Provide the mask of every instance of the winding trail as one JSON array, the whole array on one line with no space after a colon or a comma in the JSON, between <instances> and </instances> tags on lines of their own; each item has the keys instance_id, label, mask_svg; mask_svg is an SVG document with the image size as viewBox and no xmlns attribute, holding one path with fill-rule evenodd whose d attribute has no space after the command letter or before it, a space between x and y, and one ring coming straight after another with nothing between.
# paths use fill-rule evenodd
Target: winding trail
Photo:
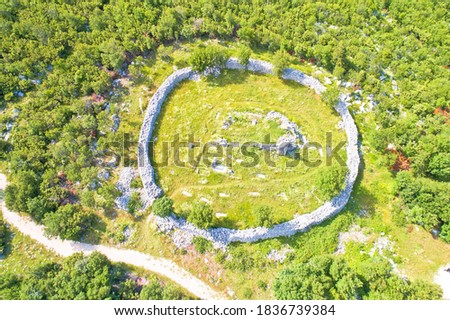
<instances>
[{"instance_id":1,"label":"winding trail","mask_svg":"<svg viewBox=\"0 0 450 320\"><path fill-rule=\"evenodd\" d=\"M136 251L127 249L120 249L103 245L94 245L76 241L62 240L59 237L49 238L44 234L43 226L37 224L29 218L24 217L7 209L2 199L0 199L0 205L4 220L15 227L22 233L30 237L44 246L62 256L66 257L78 252L89 254L95 251L99 251L108 257L111 261L124 263L144 268L149 271L157 273L168 278L177 283L197 297L207 300L221 300L226 299L225 295L214 290L206 284L194 276L171 261L163 258L156 257ZM0 173L0 191L3 191L7 184L6 176Z\"/></svg>"}]
</instances>

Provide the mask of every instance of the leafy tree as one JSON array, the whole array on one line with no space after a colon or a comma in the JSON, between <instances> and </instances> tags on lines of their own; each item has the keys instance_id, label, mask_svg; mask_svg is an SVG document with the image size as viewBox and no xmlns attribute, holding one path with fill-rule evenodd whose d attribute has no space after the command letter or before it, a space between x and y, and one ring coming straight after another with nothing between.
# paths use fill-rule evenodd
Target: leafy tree
<instances>
[{"instance_id":1,"label":"leafy tree","mask_svg":"<svg viewBox=\"0 0 450 320\"><path fill-rule=\"evenodd\" d=\"M163 288L158 280L153 278L149 282L149 283L144 286L143 287L140 293L139 299L142 300L163 300Z\"/></svg>"},{"instance_id":2,"label":"leafy tree","mask_svg":"<svg viewBox=\"0 0 450 320\"><path fill-rule=\"evenodd\" d=\"M192 209L187 218L188 221L192 223L196 226L203 229L207 229L213 226L213 211L210 205L203 203L197 202L199 203L195 203Z\"/></svg>"},{"instance_id":3,"label":"leafy tree","mask_svg":"<svg viewBox=\"0 0 450 320\"><path fill-rule=\"evenodd\" d=\"M80 299L87 300L114 299L150 299L154 300L171 299L182 299L183 295L178 288L171 286L163 286L157 278L152 277L149 283L141 289L127 274L127 270L120 266L113 265L106 256L98 252L94 252L88 256L81 253L77 253L65 259L60 263L41 263L20 277L11 273L0 273L0 299L48 299L69 300Z\"/></svg>"},{"instance_id":4,"label":"leafy tree","mask_svg":"<svg viewBox=\"0 0 450 320\"><path fill-rule=\"evenodd\" d=\"M155 200L152 205L152 212L157 215L162 217L169 216L173 211L173 200L168 197L164 195L162 197L155 199Z\"/></svg>"},{"instance_id":5,"label":"leafy tree","mask_svg":"<svg viewBox=\"0 0 450 320\"><path fill-rule=\"evenodd\" d=\"M132 214L135 214L137 210L139 210L142 206L141 196L139 192L133 192L128 203L127 207L128 211Z\"/></svg>"},{"instance_id":6,"label":"leafy tree","mask_svg":"<svg viewBox=\"0 0 450 320\"><path fill-rule=\"evenodd\" d=\"M48 212L55 210L55 205L49 201L44 197L42 195L36 196L38 197L28 199L27 204L27 211L32 217L38 221L41 221Z\"/></svg>"},{"instance_id":7,"label":"leafy tree","mask_svg":"<svg viewBox=\"0 0 450 320\"><path fill-rule=\"evenodd\" d=\"M333 108L338 104L339 100L339 95L340 93L338 88L334 86L329 86L326 90L322 95L322 98L325 103L332 108Z\"/></svg>"},{"instance_id":8,"label":"leafy tree","mask_svg":"<svg viewBox=\"0 0 450 320\"><path fill-rule=\"evenodd\" d=\"M183 296L179 288L171 284L167 284L164 288L163 293L163 297L162 295L163 300L181 300Z\"/></svg>"},{"instance_id":9,"label":"leafy tree","mask_svg":"<svg viewBox=\"0 0 450 320\"><path fill-rule=\"evenodd\" d=\"M46 227L46 232L51 235L59 236L63 239L71 239L76 240L88 232L92 226L92 217L90 214L86 213L77 205L68 204L58 208L56 211L47 213L42 221Z\"/></svg>"},{"instance_id":10,"label":"leafy tree","mask_svg":"<svg viewBox=\"0 0 450 320\"><path fill-rule=\"evenodd\" d=\"M208 46L206 47L202 47L197 49L192 52L190 60L190 64L192 65L193 70L200 72L205 71L209 67L217 66L218 67L223 67L228 59L228 53L223 49L219 47L215 46Z\"/></svg>"},{"instance_id":11,"label":"leafy tree","mask_svg":"<svg viewBox=\"0 0 450 320\"><path fill-rule=\"evenodd\" d=\"M126 281L120 283L118 290L118 295L120 300L135 300L139 298L139 294L137 290L135 281L131 279L124 280Z\"/></svg>"},{"instance_id":12,"label":"leafy tree","mask_svg":"<svg viewBox=\"0 0 450 320\"><path fill-rule=\"evenodd\" d=\"M2 257L5 253L5 248L7 243L7 239L8 235L6 226L2 218L0 216L0 257Z\"/></svg>"},{"instance_id":13,"label":"leafy tree","mask_svg":"<svg viewBox=\"0 0 450 320\"><path fill-rule=\"evenodd\" d=\"M445 242L450 243L450 223L446 223L442 225L441 228L440 236Z\"/></svg>"},{"instance_id":14,"label":"leafy tree","mask_svg":"<svg viewBox=\"0 0 450 320\"><path fill-rule=\"evenodd\" d=\"M17 172L15 176L17 180L17 183L15 179L5 189L5 203L7 207L13 210L21 212L26 212L28 208L27 207L27 203L28 199L33 198L37 196L39 192L39 187L40 179L36 173L30 170Z\"/></svg>"},{"instance_id":15,"label":"leafy tree","mask_svg":"<svg viewBox=\"0 0 450 320\"><path fill-rule=\"evenodd\" d=\"M363 283L360 278L347 264L342 258L335 258L331 256L316 256L305 263L298 265L292 269L283 270L276 278L274 284L274 292L277 299L285 300L338 299L358 299L362 295Z\"/></svg>"},{"instance_id":16,"label":"leafy tree","mask_svg":"<svg viewBox=\"0 0 450 320\"><path fill-rule=\"evenodd\" d=\"M16 300L20 298L20 292L21 280L15 273L9 272L4 272L0 274L0 300Z\"/></svg>"},{"instance_id":17,"label":"leafy tree","mask_svg":"<svg viewBox=\"0 0 450 320\"><path fill-rule=\"evenodd\" d=\"M325 169L321 174L318 179L317 184L318 190L323 197L327 200L331 199L335 196L341 191L343 187L346 169L339 166L330 166Z\"/></svg>"}]
</instances>

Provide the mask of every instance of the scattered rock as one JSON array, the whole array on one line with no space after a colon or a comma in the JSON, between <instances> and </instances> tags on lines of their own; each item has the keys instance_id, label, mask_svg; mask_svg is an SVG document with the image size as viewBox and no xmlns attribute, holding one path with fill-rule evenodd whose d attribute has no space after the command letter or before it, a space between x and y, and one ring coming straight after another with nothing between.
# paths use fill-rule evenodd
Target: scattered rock
<instances>
[{"instance_id":1,"label":"scattered rock","mask_svg":"<svg viewBox=\"0 0 450 320\"><path fill-rule=\"evenodd\" d=\"M227 216L227 214L218 212L219 213L215 213L215 216L218 218L222 218Z\"/></svg>"},{"instance_id":2,"label":"scattered rock","mask_svg":"<svg viewBox=\"0 0 450 320\"><path fill-rule=\"evenodd\" d=\"M171 236L176 247L182 249L189 247L192 243L193 235L190 233L179 229L175 229Z\"/></svg>"},{"instance_id":3,"label":"scattered rock","mask_svg":"<svg viewBox=\"0 0 450 320\"><path fill-rule=\"evenodd\" d=\"M335 252L336 255L343 254L345 253L345 248L347 243L349 242L353 242L366 243L368 239L368 236L364 234L362 229L357 225L354 225L350 227L349 231L339 233L338 240L338 244L337 248Z\"/></svg>"},{"instance_id":4,"label":"scattered rock","mask_svg":"<svg viewBox=\"0 0 450 320\"><path fill-rule=\"evenodd\" d=\"M294 252L294 250L289 246L287 245L282 248L283 249L278 250L272 249L267 256L268 259L274 261L282 263L286 258L289 252Z\"/></svg>"},{"instance_id":5,"label":"scattered rock","mask_svg":"<svg viewBox=\"0 0 450 320\"><path fill-rule=\"evenodd\" d=\"M211 205L213 202L210 200L203 197L201 197L200 200L201 201Z\"/></svg>"},{"instance_id":6,"label":"scattered rock","mask_svg":"<svg viewBox=\"0 0 450 320\"><path fill-rule=\"evenodd\" d=\"M185 196L188 197L192 197L192 194L189 192L185 190L184 189L181 193Z\"/></svg>"}]
</instances>

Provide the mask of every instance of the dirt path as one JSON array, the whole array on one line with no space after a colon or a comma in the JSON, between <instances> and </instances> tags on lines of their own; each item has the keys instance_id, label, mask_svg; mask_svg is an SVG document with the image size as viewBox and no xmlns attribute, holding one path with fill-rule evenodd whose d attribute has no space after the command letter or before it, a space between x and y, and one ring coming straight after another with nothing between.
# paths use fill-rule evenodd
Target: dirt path
<instances>
[{"instance_id":1,"label":"dirt path","mask_svg":"<svg viewBox=\"0 0 450 320\"><path fill-rule=\"evenodd\" d=\"M157 273L170 279L178 284L199 298L207 300L215 300L226 299L225 295L215 291L206 284L197 278L171 261L166 259L154 257L134 250L122 249L101 245L95 245L74 241L62 240L59 238L50 238L46 237L42 226L37 224L29 218L20 216L20 215L7 209L2 199L0 199L0 205L4 220L15 227L21 232L48 248L65 257L77 252L83 252L88 254L94 251L98 251L104 253L112 262L120 262L144 268L149 271ZM7 185L6 176L0 173L0 192L2 192Z\"/></svg>"}]
</instances>

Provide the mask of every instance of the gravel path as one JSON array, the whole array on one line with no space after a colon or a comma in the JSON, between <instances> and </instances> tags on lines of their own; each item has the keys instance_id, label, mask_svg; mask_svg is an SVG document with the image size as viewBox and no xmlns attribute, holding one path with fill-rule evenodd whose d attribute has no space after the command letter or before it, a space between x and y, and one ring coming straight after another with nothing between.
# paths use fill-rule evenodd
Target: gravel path
<instances>
[{"instance_id":1,"label":"gravel path","mask_svg":"<svg viewBox=\"0 0 450 320\"><path fill-rule=\"evenodd\" d=\"M207 300L217 300L226 299L225 295L217 292L197 278L171 261L166 259L151 256L134 250L122 249L101 245L95 245L74 241L62 240L56 237L51 239L45 236L43 227L37 224L29 218L20 216L20 215L7 209L1 198L0 205L4 220L15 227L21 232L48 248L65 257L69 256L77 252L83 252L87 254L98 251L104 254L113 262L120 262L144 268L149 271L157 273L170 279L178 284L199 298ZM0 190L3 191L7 184L5 175L0 174Z\"/></svg>"}]
</instances>

